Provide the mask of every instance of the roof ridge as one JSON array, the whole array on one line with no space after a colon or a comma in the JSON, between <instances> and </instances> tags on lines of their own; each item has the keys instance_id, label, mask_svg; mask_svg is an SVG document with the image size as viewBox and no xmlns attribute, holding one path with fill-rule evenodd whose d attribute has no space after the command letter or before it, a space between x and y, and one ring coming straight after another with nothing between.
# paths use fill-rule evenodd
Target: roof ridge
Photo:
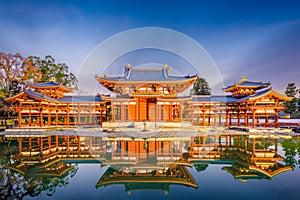
<instances>
[{"instance_id":1,"label":"roof ridge","mask_svg":"<svg viewBox=\"0 0 300 200\"><path fill-rule=\"evenodd\" d=\"M161 71L165 69L163 68L141 68L137 67L135 68L131 68L128 70L132 71L130 70L137 71Z\"/></svg>"}]
</instances>

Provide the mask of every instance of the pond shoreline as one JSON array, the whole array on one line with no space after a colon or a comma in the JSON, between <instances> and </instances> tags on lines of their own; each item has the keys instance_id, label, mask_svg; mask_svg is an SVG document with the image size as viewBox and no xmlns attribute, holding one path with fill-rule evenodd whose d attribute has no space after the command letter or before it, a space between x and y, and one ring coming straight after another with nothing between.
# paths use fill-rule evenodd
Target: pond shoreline
<instances>
[{"instance_id":1,"label":"pond shoreline","mask_svg":"<svg viewBox=\"0 0 300 200\"><path fill-rule=\"evenodd\" d=\"M58 127L50 129L48 128L19 128L7 129L4 131L0 132L0 135L7 137L27 137L38 136L40 137L52 135L79 136L98 137L119 138L117 137L138 138L143 138L166 137L184 137L188 136L211 135L222 135L226 134L233 135L254 135L267 137L271 137L273 136L289 138L296 137L300 137L300 134L292 132L291 129L267 128L259 128L237 127L220 127L216 126L208 127L195 126L188 128L165 128L148 130L144 130L133 128L117 128L109 129L90 127L66 128L58 128Z\"/></svg>"}]
</instances>

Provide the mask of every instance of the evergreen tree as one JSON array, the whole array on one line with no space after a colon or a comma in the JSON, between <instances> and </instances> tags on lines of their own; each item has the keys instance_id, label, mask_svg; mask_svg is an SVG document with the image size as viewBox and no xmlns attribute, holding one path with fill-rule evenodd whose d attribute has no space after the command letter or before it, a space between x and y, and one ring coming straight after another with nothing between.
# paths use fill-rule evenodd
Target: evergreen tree
<instances>
[{"instance_id":1,"label":"evergreen tree","mask_svg":"<svg viewBox=\"0 0 300 200\"><path fill-rule=\"evenodd\" d=\"M284 112L289 114L290 116L291 117L296 110L297 108L298 99L295 97L297 93L297 89L295 83L288 83L288 86L286 87L285 94L289 97L293 97L292 101L288 102L284 102L285 107L285 111Z\"/></svg>"},{"instance_id":2,"label":"evergreen tree","mask_svg":"<svg viewBox=\"0 0 300 200\"><path fill-rule=\"evenodd\" d=\"M191 94L194 95L211 95L211 88L210 88L208 83L205 78L200 78L198 77L195 82L192 89Z\"/></svg>"},{"instance_id":3,"label":"evergreen tree","mask_svg":"<svg viewBox=\"0 0 300 200\"><path fill-rule=\"evenodd\" d=\"M55 59L51 56L47 55L44 59L37 56L29 56L28 59L29 60L33 63L33 65L39 68L42 74L41 81L42 82L48 82L52 80L54 78L59 84L72 88L77 88L77 80L76 76L72 73L69 73L69 67L64 63L56 63Z\"/></svg>"}]
</instances>

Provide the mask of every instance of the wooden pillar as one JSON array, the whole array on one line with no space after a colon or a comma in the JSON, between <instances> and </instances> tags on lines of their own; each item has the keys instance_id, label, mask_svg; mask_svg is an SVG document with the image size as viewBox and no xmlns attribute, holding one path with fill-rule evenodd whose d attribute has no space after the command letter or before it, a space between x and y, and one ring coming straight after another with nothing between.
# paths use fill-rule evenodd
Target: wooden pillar
<instances>
[{"instance_id":1,"label":"wooden pillar","mask_svg":"<svg viewBox=\"0 0 300 200\"><path fill-rule=\"evenodd\" d=\"M42 115L43 110L41 107L39 114L39 120L40 124L39 122L40 127L43 127L43 113Z\"/></svg>"},{"instance_id":2,"label":"wooden pillar","mask_svg":"<svg viewBox=\"0 0 300 200\"><path fill-rule=\"evenodd\" d=\"M232 126L232 113L229 113L229 126Z\"/></svg>"},{"instance_id":3,"label":"wooden pillar","mask_svg":"<svg viewBox=\"0 0 300 200\"><path fill-rule=\"evenodd\" d=\"M19 139L19 154L21 154L22 150L22 141L23 143L22 138L21 136Z\"/></svg>"},{"instance_id":4,"label":"wooden pillar","mask_svg":"<svg viewBox=\"0 0 300 200\"><path fill-rule=\"evenodd\" d=\"M252 110L252 127L253 129L256 125L255 120L256 117L255 116L255 110Z\"/></svg>"},{"instance_id":5,"label":"wooden pillar","mask_svg":"<svg viewBox=\"0 0 300 200\"><path fill-rule=\"evenodd\" d=\"M245 111L245 116L244 120L245 122L244 121L245 126L248 126L249 120L247 111Z\"/></svg>"},{"instance_id":6,"label":"wooden pillar","mask_svg":"<svg viewBox=\"0 0 300 200\"><path fill-rule=\"evenodd\" d=\"M56 112L55 121L55 125L58 126L58 108L56 106Z\"/></svg>"},{"instance_id":7,"label":"wooden pillar","mask_svg":"<svg viewBox=\"0 0 300 200\"><path fill-rule=\"evenodd\" d=\"M31 106L29 109L29 114L28 121L30 127L32 124L31 111Z\"/></svg>"},{"instance_id":8,"label":"wooden pillar","mask_svg":"<svg viewBox=\"0 0 300 200\"><path fill-rule=\"evenodd\" d=\"M49 108L48 113L48 125L50 128L51 124L51 110Z\"/></svg>"},{"instance_id":9,"label":"wooden pillar","mask_svg":"<svg viewBox=\"0 0 300 200\"><path fill-rule=\"evenodd\" d=\"M275 128L278 128L278 112L279 111L275 110Z\"/></svg>"},{"instance_id":10,"label":"wooden pillar","mask_svg":"<svg viewBox=\"0 0 300 200\"><path fill-rule=\"evenodd\" d=\"M178 106L179 120L181 123L182 119L182 107L181 102Z\"/></svg>"},{"instance_id":11,"label":"wooden pillar","mask_svg":"<svg viewBox=\"0 0 300 200\"><path fill-rule=\"evenodd\" d=\"M254 156L254 154L256 150L256 141L254 137L252 140L253 156Z\"/></svg>"},{"instance_id":12,"label":"wooden pillar","mask_svg":"<svg viewBox=\"0 0 300 200\"><path fill-rule=\"evenodd\" d=\"M171 159L173 159L173 150L172 145L173 145L172 141L169 141L169 150Z\"/></svg>"},{"instance_id":13,"label":"wooden pillar","mask_svg":"<svg viewBox=\"0 0 300 200\"><path fill-rule=\"evenodd\" d=\"M18 126L21 127L22 127L22 121L21 110L19 110L18 113Z\"/></svg>"},{"instance_id":14,"label":"wooden pillar","mask_svg":"<svg viewBox=\"0 0 300 200\"><path fill-rule=\"evenodd\" d=\"M230 136L226 135L226 146L228 146L228 141L229 137Z\"/></svg>"},{"instance_id":15,"label":"wooden pillar","mask_svg":"<svg viewBox=\"0 0 300 200\"><path fill-rule=\"evenodd\" d=\"M240 111L237 111L237 118L238 122L237 120L237 126L240 126Z\"/></svg>"},{"instance_id":16,"label":"wooden pillar","mask_svg":"<svg viewBox=\"0 0 300 200\"><path fill-rule=\"evenodd\" d=\"M228 126L229 125L228 120L229 115L228 117L229 113L227 109L226 111L225 122L225 126Z\"/></svg>"},{"instance_id":17,"label":"wooden pillar","mask_svg":"<svg viewBox=\"0 0 300 200\"><path fill-rule=\"evenodd\" d=\"M67 110L66 117L66 122L67 128L69 126L70 118L69 113L70 111L69 104L68 103L67 108L66 112Z\"/></svg>"},{"instance_id":18,"label":"wooden pillar","mask_svg":"<svg viewBox=\"0 0 300 200\"><path fill-rule=\"evenodd\" d=\"M135 120L138 121L139 119L139 112L138 108L139 104L139 100L137 99L136 99L135 112Z\"/></svg>"},{"instance_id":19,"label":"wooden pillar","mask_svg":"<svg viewBox=\"0 0 300 200\"><path fill-rule=\"evenodd\" d=\"M205 123L205 110L202 110L202 124L204 127Z\"/></svg>"},{"instance_id":20,"label":"wooden pillar","mask_svg":"<svg viewBox=\"0 0 300 200\"><path fill-rule=\"evenodd\" d=\"M172 118L172 104L170 104L169 107L169 121L173 121Z\"/></svg>"}]
</instances>

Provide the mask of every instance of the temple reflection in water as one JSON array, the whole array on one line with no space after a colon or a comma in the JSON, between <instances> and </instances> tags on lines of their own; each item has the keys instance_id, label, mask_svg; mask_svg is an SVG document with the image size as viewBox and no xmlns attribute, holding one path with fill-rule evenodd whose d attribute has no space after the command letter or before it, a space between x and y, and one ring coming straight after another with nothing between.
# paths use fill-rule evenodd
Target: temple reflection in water
<instances>
[{"instance_id":1,"label":"temple reflection in water","mask_svg":"<svg viewBox=\"0 0 300 200\"><path fill-rule=\"evenodd\" d=\"M250 179L270 179L280 173L286 171L292 170L291 166L286 166L283 161L283 157L278 154L278 138L258 138L250 135L222 135L210 136L206 136L202 136L178 138L112 138L67 136L23 137L17 138L18 142L18 152L10 156L10 163L6 167L19 173L26 177L44 177L57 178L76 173L75 167L74 163L98 163L104 171L95 184L96 188L100 189L104 186L108 186L116 184L123 184L128 195L132 190L149 189L157 189L162 190L167 194L173 184L189 187L198 188L197 182L194 179L191 172L191 167L193 167L198 171L205 171L209 164L221 164L223 170L227 171L236 179L241 179L243 183Z\"/></svg>"}]
</instances>

